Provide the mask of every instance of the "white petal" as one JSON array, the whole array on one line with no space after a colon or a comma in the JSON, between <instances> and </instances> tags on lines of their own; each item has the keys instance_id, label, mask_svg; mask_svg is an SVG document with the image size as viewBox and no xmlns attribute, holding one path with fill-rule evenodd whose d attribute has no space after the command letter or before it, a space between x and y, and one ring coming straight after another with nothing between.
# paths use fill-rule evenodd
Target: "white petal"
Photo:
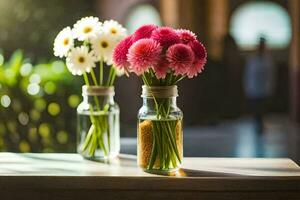
<instances>
[{"instance_id":1,"label":"white petal","mask_svg":"<svg viewBox=\"0 0 300 200\"><path fill-rule=\"evenodd\" d=\"M74 45L74 40L72 35L72 31L70 27L66 27L61 31L59 33L55 39L54 42L54 46L53 51L54 49L54 55L61 58L67 56L67 55L69 51Z\"/></svg>"}]
</instances>

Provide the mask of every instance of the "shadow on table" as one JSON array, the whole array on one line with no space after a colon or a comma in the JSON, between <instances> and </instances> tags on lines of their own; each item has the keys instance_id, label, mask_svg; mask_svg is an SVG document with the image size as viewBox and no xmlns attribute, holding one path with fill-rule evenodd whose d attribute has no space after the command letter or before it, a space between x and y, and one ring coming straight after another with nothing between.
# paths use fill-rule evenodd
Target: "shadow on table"
<instances>
[{"instance_id":1,"label":"shadow on table","mask_svg":"<svg viewBox=\"0 0 300 200\"><path fill-rule=\"evenodd\" d=\"M229 177L236 176L240 176L242 175L232 173L228 173L218 172L208 171L198 170L182 168L179 171L173 174L169 174L172 176L181 177Z\"/></svg>"}]
</instances>

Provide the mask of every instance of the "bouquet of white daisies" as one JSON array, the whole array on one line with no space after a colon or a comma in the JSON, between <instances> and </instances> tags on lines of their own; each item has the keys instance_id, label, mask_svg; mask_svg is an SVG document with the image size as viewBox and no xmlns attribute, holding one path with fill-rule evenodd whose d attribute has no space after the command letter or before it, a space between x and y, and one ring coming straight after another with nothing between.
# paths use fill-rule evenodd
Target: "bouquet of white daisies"
<instances>
[{"instance_id":1,"label":"bouquet of white daisies","mask_svg":"<svg viewBox=\"0 0 300 200\"><path fill-rule=\"evenodd\" d=\"M84 17L75 23L73 27L67 27L59 32L54 42L54 55L61 58L66 58L66 65L69 71L74 75L83 75L85 83L87 87L93 86L98 86L103 88L114 86L115 77L123 75L125 72L117 68L113 64L112 57L115 46L126 36L127 32L125 28L117 22L113 20L104 21L102 24L97 17ZM105 158L109 156L109 148L110 140L105 145L105 138L109 138L109 121L107 117L103 116L98 116L92 113L104 113L108 112L108 106L95 97L96 108L90 107L90 128L86 132L86 139L79 152L87 152L89 158L95 157L96 148L100 148L104 154ZM104 66L109 68L104 70Z\"/></svg>"},{"instance_id":2,"label":"bouquet of white daisies","mask_svg":"<svg viewBox=\"0 0 300 200\"><path fill-rule=\"evenodd\" d=\"M60 31L54 42L54 55L61 58L66 57L66 64L69 71L74 75L82 75L86 77L90 74L94 85L106 86L113 85L114 81L110 81L117 75L123 75L123 71L118 69L113 66L112 57L114 47L126 36L127 32L125 28L117 22L113 20L104 21L102 24L97 17L84 17L75 23L72 29L67 27ZM104 81L103 66L105 62L111 69L106 84ZM97 80L94 69L98 64L100 68L99 73L99 80Z\"/></svg>"}]
</instances>

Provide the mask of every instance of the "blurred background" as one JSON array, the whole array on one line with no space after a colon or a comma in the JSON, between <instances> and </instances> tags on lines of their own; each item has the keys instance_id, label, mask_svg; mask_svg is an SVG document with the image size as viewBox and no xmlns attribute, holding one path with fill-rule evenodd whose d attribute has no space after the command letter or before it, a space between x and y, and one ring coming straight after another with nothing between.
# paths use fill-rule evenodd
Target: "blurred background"
<instances>
[{"instance_id":1,"label":"blurred background","mask_svg":"<svg viewBox=\"0 0 300 200\"><path fill-rule=\"evenodd\" d=\"M208 59L205 71L194 79L180 82L178 104L183 109L185 126L184 133L185 156L244 157L289 157L300 163L300 70L299 57L300 1L294 0L168 0L55 0L48 1L31 0L0 0L0 150L18 152L76 152L76 108L81 100L82 77L72 77L66 69L63 61L54 58L52 49L55 37L62 28L70 26L82 17L91 15L98 16L100 20L115 19L124 25L130 34L141 25L151 23L159 25L190 29L198 35L198 39L207 47ZM121 108L121 119L122 153L136 153L136 114L141 104L141 82L135 75L129 78L123 77L116 82L116 100Z\"/></svg>"}]
</instances>

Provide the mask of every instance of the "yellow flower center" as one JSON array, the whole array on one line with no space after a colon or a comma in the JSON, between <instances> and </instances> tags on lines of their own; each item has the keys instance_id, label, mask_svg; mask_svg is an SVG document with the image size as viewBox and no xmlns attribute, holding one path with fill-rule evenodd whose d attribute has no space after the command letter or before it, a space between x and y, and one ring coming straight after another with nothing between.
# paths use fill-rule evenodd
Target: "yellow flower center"
<instances>
[{"instance_id":1,"label":"yellow flower center","mask_svg":"<svg viewBox=\"0 0 300 200\"><path fill-rule=\"evenodd\" d=\"M108 43L106 41L102 41L101 44L102 49L103 48L107 48L108 47Z\"/></svg>"},{"instance_id":2,"label":"yellow flower center","mask_svg":"<svg viewBox=\"0 0 300 200\"><path fill-rule=\"evenodd\" d=\"M69 44L69 39L67 38L66 37L63 41L63 43L65 46Z\"/></svg>"},{"instance_id":3,"label":"yellow flower center","mask_svg":"<svg viewBox=\"0 0 300 200\"><path fill-rule=\"evenodd\" d=\"M117 32L118 31L114 28L112 28L111 31L112 34L116 34Z\"/></svg>"},{"instance_id":4,"label":"yellow flower center","mask_svg":"<svg viewBox=\"0 0 300 200\"><path fill-rule=\"evenodd\" d=\"M84 33L88 33L92 31L92 28L90 27L85 27L83 31Z\"/></svg>"},{"instance_id":5,"label":"yellow flower center","mask_svg":"<svg viewBox=\"0 0 300 200\"><path fill-rule=\"evenodd\" d=\"M81 56L78 58L78 62L80 63L84 63L85 62L85 58Z\"/></svg>"}]
</instances>

